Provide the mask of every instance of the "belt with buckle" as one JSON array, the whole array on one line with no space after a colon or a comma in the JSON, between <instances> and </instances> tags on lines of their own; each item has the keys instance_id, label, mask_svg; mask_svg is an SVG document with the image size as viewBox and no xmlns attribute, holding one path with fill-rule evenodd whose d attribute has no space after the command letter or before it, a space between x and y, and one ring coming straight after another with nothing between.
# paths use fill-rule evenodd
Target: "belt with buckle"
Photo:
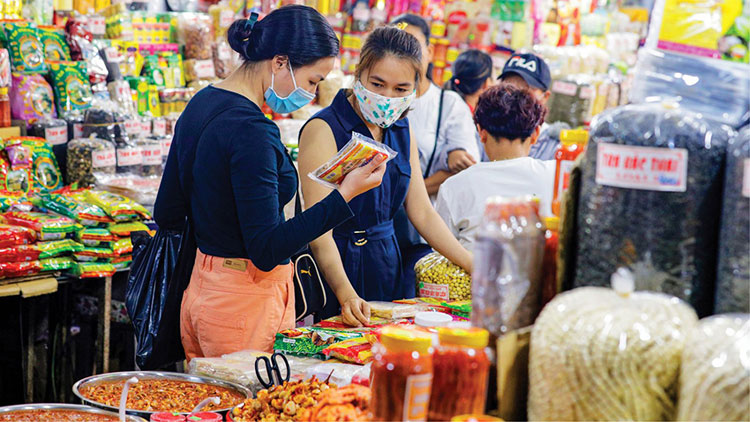
<instances>
[{"instance_id":1,"label":"belt with buckle","mask_svg":"<svg viewBox=\"0 0 750 422\"><path fill-rule=\"evenodd\" d=\"M354 231L341 233L334 230L334 237L347 237L351 239L354 245L360 247L366 245L371 240L381 240L390 237L395 234L394 228L392 219L364 230L356 230Z\"/></svg>"}]
</instances>

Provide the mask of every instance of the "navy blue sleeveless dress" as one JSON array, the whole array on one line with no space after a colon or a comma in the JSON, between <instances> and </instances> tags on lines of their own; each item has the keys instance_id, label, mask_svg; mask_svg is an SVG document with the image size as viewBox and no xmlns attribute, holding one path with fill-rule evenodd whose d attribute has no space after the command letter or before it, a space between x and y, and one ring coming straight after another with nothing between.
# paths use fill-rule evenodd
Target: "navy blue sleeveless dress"
<instances>
[{"instance_id":1,"label":"navy blue sleeveless dress","mask_svg":"<svg viewBox=\"0 0 750 422\"><path fill-rule=\"evenodd\" d=\"M415 297L415 284L404 281L401 254L394 231L393 220L395 214L404 203L410 182L410 133L407 119L402 119L383 131L383 142L399 154L387 164L387 169L380 186L356 197L349 204L355 216L334 229L333 236L341 257L345 271L353 287L360 297L368 301L388 301ZM346 91L340 90L331 105L310 118L324 120L332 131L339 151L351 139L352 131L373 138L364 121L358 116L347 98ZM328 303L319 317L323 319L340 314L340 306L331 289L326 284Z\"/></svg>"}]
</instances>

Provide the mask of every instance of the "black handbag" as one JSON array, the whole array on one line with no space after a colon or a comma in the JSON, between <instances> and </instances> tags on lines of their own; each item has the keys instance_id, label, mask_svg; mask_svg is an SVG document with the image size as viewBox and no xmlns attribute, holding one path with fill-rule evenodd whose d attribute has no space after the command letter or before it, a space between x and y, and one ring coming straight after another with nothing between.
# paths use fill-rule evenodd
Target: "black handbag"
<instances>
[{"instance_id":1,"label":"black handbag","mask_svg":"<svg viewBox=\"0 0 750 422\"><path fill-rule=\"evenodd\" d=\"M294 267L293 276L293 280L295 292L295 307L296 321L299 321L322 310L327 305L327 297L325 287L325 280L320 271L309 245L307 245L291 257L291 261ZM299 191L295 200L295 215L301 214L301 201Z\"/></svg>"}]
</instances>

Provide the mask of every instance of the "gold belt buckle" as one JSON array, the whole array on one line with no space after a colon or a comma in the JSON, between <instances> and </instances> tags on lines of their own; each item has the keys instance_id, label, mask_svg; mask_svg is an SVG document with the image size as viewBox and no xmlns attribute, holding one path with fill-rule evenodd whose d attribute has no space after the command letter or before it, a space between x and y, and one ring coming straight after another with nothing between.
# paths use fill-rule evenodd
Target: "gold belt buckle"
<instances>
[{"instance_id":1,"label":"gold belt buckle","mask_svg":"<svg viewBox=\"0 0 750 422\"><path fill-rule=\"evenodd\" d=\"M366 243L367 245L368 239L365 237L363 237L358 240L354 241L354 245L360 247L365 245ZM366 231L355 231L352 233L357 234L366 234Z\"/></svg>"}]
</instances>

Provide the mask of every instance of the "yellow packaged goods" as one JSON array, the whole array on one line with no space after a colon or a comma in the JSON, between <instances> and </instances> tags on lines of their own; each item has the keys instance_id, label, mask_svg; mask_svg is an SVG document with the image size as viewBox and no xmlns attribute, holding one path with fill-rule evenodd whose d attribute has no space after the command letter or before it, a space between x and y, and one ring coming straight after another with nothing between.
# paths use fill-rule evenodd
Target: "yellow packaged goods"
<instances>
[{"instance_id":1,"label":"yellow packaged goods","mask_svg":"<svg viewBox=\"0 0 750 422\"><path fill-rule=\"evenodd\" d=\"M330 160L308 175L312 179L333 189L338 188L346 175L353 170L368 163L379 155L384 159L384 163L394 158L398 153L384 144L378 143L371 139L358 133L354 132L350 141Z\"/></svg>"},{"instance_id":2,"label":"yellow packaged goods","mask_svg":"<svg viewBox=\"0 0 750 422\"><path fill-rule=\"evenodd\" d=\"M415 270L418 296L433 298L449 301L466 300L471 299L471 275L436 251L427 255L418 261L415 266Z\"/></svg>"},{"instance_id":3,"label":"yellow packaged goods","mask_svg":"<svg viewBox=\"0 0 750 422\"><path fill-rule=\"evenodd\" d=\"M147 219L151 217L149 212L141 205L125 197L110 192L90 190L85 192L87 202L98 206L117 222L121 222L130 221L138 218Z\"/></svg>"},{"instance_id":4,"label":"yellow packaged goods","mask_svg":"<svg viewBox=\"0 0 750 422\"><path fill-rule=\"evenodd\" d=\"M533 327L530 348L528 417L536 421L674 420L676 405L673 396L676 390L682 355L686 345L686 338L697 322L696 313L690 306L674 297L659 293L641 292L632 293L632 286L618 293L611 289L599 287L583 287L559 295L546 306Z\"/></svg>"},{"instance_id":5,"label":"yellow packaged goods","mask_svg":"<svg viewBox=\"0 0 750 422\"><path fill-rule=\"evenodd\" d=\"M750 360L750 314L730 314L711 317L701 320L698 325L690 334L682 358L677 416L675 420L684 421L750 421Z\"/></svg>"}]
</instances>

